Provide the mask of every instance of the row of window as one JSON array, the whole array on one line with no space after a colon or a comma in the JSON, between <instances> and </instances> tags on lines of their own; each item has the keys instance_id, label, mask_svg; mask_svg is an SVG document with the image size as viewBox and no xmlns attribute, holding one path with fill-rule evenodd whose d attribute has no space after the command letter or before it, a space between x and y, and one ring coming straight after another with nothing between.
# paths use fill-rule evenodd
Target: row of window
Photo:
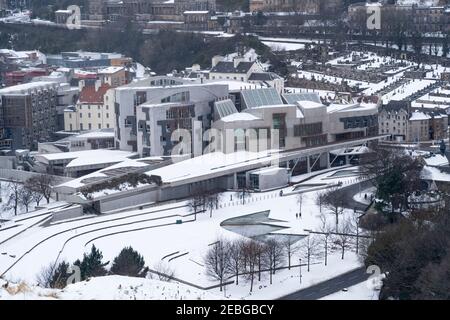
<instances>
[{"instance_id":1,"label":"row of window","mask_svg":"<svg viewBox=\"0 0 450 320\"><path fill-rule=\"evenodd\" d=\"M80 127L79 130L81 131L85 130L85 129L82 123L80 123ZM93 128L92 124L90 123L89 122L87 130L88 128L88 130L92 130ZM69 130L72 131L74 130L73 125L74 124L69 124ZM102 125L100 124L98 124L97 127L97 129L102 129ZM106 128L110 129L110 124L107 123L106 126Z\"/></svg>"},{"instance_id":2,"label":"row of window","mask_svg":"<svg viewBox=\"0 0 450 320\"><path fill-rule=\"evenodd\" d=\"M79 113L79 117L80 119L83 118L83 113ZM73 114L69 113L69 119L72 119L72 115ZM98 113L98 118L102 118L101 115L101 113ZM91 118L91 113L88 113L88 118ZM109 113L106 113L106 118L109 118Z\"/></svg>"},{"instance_id":3,"label":"row of window","mask_svg":"<svg viewBox=\"0 0 450 320\"><path fill-rule=\"evenodd\" d=\"M318 122L316 123L304 124L294 125L294 136L298 137L301 136L307 136L321 134L322 132L322 122Z\"/></svg>"},{"instance_id":4,"label":"row of window","mask_svg":"<svg viewBox=\"0 0 450 320\"><path fill-rule=\"evenodd\" d=\"M91 105L87 105L87 109L90 110L91 110ZM101 110L102 106L100 105L98 105L97 108L99 110ZM106 110L109 110L109 106L107 105L104 106ZM78 108L79 106L79 110L82 110L83 105L79 105Z\"/></svg>"}]
</instances>

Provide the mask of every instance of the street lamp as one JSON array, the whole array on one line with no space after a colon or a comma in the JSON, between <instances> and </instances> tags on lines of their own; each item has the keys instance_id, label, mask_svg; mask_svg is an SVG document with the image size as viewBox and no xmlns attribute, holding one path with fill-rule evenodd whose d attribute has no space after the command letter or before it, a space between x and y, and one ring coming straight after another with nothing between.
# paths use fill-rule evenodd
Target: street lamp
<instances>
[{"instance_id":1,"label":"street lamp","mask_svg":"<svg viewBox=\"0 0 450 320\"><path fill-rule=\"evenodd\" d=\"M302 283L302 279L301 266L301 258L299 258L299 277L300 285Z\"/></svg>"}]
</instances>

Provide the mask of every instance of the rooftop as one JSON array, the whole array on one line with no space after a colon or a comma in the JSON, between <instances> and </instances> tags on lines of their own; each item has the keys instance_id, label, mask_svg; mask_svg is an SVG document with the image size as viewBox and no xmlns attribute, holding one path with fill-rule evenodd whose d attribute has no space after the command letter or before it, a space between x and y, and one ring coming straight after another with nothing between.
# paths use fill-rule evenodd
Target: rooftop
<instances>
[{"instance_id":1,"label":"rooftop","mask_svg":"<svg viewBox=\"0 0 450 320\"><path fill-rule=\"evenodd\" d=\"M224 61L219 61L211 70L212 73L248 73L250 69L251 69L255 62L247 62L241 61L235 68L234 62Z\"/></svg>"},{"instance_id":2,"label":"rooftop","mask_svg":"<svg viewBox=\"0 0 450 320\"><path fill-rule=\"evenodd\" d=\"M103 101L105 93L112 87L108 84L104 83L96 90L96 89L95 85L88 85L84 86L80 93L79 102L83 104L103 104L104 100Z\"/></svg>"}]
</instances>

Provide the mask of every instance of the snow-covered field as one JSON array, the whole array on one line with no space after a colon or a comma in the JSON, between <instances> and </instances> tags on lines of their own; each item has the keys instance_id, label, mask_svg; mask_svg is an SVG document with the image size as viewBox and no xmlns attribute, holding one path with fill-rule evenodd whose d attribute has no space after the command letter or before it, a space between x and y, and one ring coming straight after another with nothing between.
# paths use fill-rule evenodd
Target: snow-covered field
<instances>
[{"instance_id":1,"label":"snow-covered field","mask_svg":"<svg viewBox=\"0 0 450 320\"><path fill-rule=\"evenodd\" d=\"M305 45L300 43L282 42L263 41L262 43L269 47L274 51L293 51L306 48L305 47Z\"/></svg>"},{"instance_id":2,"label":"snow-covered field","mask_svg":"<svg viewBox=\"0 0 450 320\"><path fill-rule=\"evenodd\" d=\"M14 209L10 207L7 205L10 197L7 186L8 182L4 181L0 181L0 219L8 219L13 217L14 215ZM27 212L24 206L19 206L17 211L17 215L20 215ZM30 205L29 207L29 211L33 211L37 204L33 201ZM40 205L42 205L46 204L46 200L44 198L40 201ZM55 200L51 199L49 200L52 202Z\"/></svg>"},{"instance_id":3,"label":"snow-covered field","mask_svg":"<svg viewBox=\"0 0 450 320\"><path fill-rule=\"evenodd\" d=\"M378 300L379 291L375 290L368 286L367 282L362 282L362 283L355 285L351 287L347 288L347 291L343 291L337 292L322 298L319 300Z\"/></svg>"},{"instance_id":4,"label":"snow-covered field","mask_svg":"<svg viewBox=\"0 0 450 320\"><path fill-rule=\"evenodd\" d=\"M219 225L224 220L249 214L270 210L269 218L283 221L269 223L285 230L276 232L306 235L308 230L317 230L322 223L320 211L315 200L318 191L305 192L302 204L302 218L296 218L299 208L296 194L291 194L293 187L283 189L285 195L280 197L279 190L270 192L252 194L244 206L234 192L223 193L219 210L214 210L211 219L208 213L198 214L196 222L185 203L166 204L142 210L131 210L126 212L52 224L44 227L36 226L29 228L10 241L0 244L0 274L5 273L3 278L17 282L24 280L30 284L34 283L37 275L43 267L53 262L65 260L71 262L79 258L95 244L102 252L105 261L111 261L123 247L130 245L144 256L146 263L150 268L155 267L162 259L166 265L175 272L176 277L204 287L217 284L206 276L203 260L209 245L220 236L231 239L243 237L239 234L225 229ZM227 289L227 296L234 298L275 298L299 289L298 269L278 271L274 278L274 285L269 286L267 276L261 283L257 283L253 294L249 297L249 285L240 280L240 286L230 285ZM348 251L343 262L337 252L330 255L328 267L323 266L323 255L316 258L309 274L304 269L303 286L323 280L358 267L360 263L355 255ZM329 178L337 170L318 175L305 184L334 184L338 181L348 184L357 182L356 177ZM165 256L177 252L172 256L187 254L169 261ZM330 213L324 213L330 223L334 223L334 216ZM352 215L354 210L345 210L344 216ZM182 220L183 224L175 224L176 220ZM1 236L9 230L0 231ZM211 291L219 294L218 288ZM299 261L294 256L292 261Z\"/></svg>"},{"instance_id":5,"label":"snow-covered field","mask_svg":"<svg viewBox=\"0 0 450 320\"><path fill-rule=\"evenodd\" d=\"M44 289L40 287L23 283L8 283L0 278L0 300L38 300L43 299L47 300L51 299L70 300L176 300L214 300L223 299L223 297L215 295L206 291L193 288L189 286L177 283L170 283L152 279L147 279L117 276L94 277L90 280L68 285L65 289L60 290L56 289Z\"/></svg>"}]
</instances>

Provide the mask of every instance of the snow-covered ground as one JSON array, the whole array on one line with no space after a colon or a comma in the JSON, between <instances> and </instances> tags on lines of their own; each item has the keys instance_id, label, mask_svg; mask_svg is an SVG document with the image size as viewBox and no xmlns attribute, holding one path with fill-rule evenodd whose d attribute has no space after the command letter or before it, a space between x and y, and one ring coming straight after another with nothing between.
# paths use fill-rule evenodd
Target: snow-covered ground
<instances>
[{"instance_id":1,"label":"snow-covered ground","mask_svg":"<svg viewBox=\"0 0 450 320\"><path fill-rule=\"evenodd\" d=\"M10 207L7 205L10 198L10 194L7 187L8 182L4 181L0 181L0 219L8 219L14 217L14 209ZM17 215L22 215L20 214L26 213L26 208L23 206L19 206L17 211ZM33 211L37 204L37 203L33 201L30 205L29 207L29 211ZM46 204L46 201L44 197L40 202L40 206ZM52 202L55 200L51 199L49 200Z\"/></svg>"},{"instance_id":2,"label":"snow-covered ground","mask_svg":"<svg viewBox=\"0 0 450 320\"><path fill-rule=\"evenodd\" d=\"M369 284L369 287L366 281L361 283L347 288L347 291L343 291L337 292L322 298L319 300L378 300L379 292L378 290L374 290Z\"/></svg>"},{"instance_id":3,"label":"snow-covered ground","mask_svg":"<svg viewBox=\"0 0 450 320\"><path fill-rule=\"evenodd\" d=\"M136 278L120 276L107 276L89 279L91 280L68 285L67 287L61 290L55 289L46 289L25 283L8 283L0 278L0 300L38 300L42 299L79 300L185 300L214 300L223 299L223 297L215 295L209 292L178 283L172 283L151 279Z\"/></svg>"},{"instance_id":4,"label":"snow-covered ground","mask_svg":"<svg viewBox=\"0 0 450 320\"><path fill-rule=\"evenodd\" d=\"M300 43L282 42L263 41L262 43L269 47L274 51L293 51L306 48L305 47L305 45Z\"/></svg>"},{"instance_id":5,"label":"snow-covered ground","mask_svg":"<svg viewBox=\"0 0 450 320\"><path fill-rule=\"evenodd\" d=\"M45 227L36 226L26 230L15 238L0 245L0 274L6 272L4 278L17 282L24 280L31 284L35 283L36 276L42 268L53 262L65 260L71 262L79 258L95 244L103 253L105 261L111 261L123 247L130 245L144 256L147 265L151 268L158 264L163 259L170 269L174 270L176 277L204 287L217 284L206 276L203 260L209 245L220 236L231 239L243 236L220 227L221 222L231 218L269 210L269 218L281 220L269 223L277 228L276 233L284 233L304 235L310 230L318 230L322 223L320 211L315 200L318 190L305 192L302 203L302 218L296 218L299 206L293 187L288 187L283 190L285 195L280 197L279 190L269 192L252 194L243 206L236 193L231 192L223 193L219 210L214 210L211 219L208 213L198 214L196 222L184 202L161 205L141 210L131 210L126 212L52 224ZM290 270L278 271L274 278L274 283L283 283L283 285L268 285L268 279L256 284L255 292L249 297L249 285L241 281L239 286L232 285L228 286L227 295L233 298L273 298L298 290L298 267ZM323 267L323 254L318 256L309 276L304 274L303 285L311 284L350 270L359 266L356 256L349 251L342 262L338 252L329 255L329 266ZM345 184L357 183L357 177L331 177L336 170L316 176L303 184L336 184L339 180ZM334 224L334 215L322 209L330 224ZM177 252L174 256L187 254L169 261L165 256ZM345 210L344 216L352 215L354 210ZM183 224L176 224L176 220L182 220ZM298 257L293 257L293 261L298 261Z\"/></svg>"}]
</instances>

